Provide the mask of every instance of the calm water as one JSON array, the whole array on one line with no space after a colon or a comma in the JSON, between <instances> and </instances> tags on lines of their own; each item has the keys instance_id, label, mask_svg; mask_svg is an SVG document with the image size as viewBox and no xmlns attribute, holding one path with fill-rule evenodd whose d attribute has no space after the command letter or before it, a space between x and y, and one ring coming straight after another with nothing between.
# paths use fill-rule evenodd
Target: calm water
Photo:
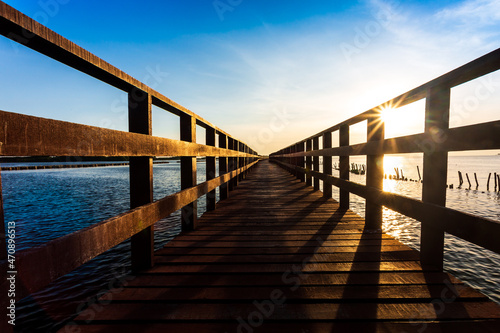
<instances>
[{"instance_id":1,"label":"calm water","mask_svg":"<svg viewBox=\"0 0 500 333\"><path fill-rule=\"evenodd\" d=\"M15 171L2 173L5 214L5 221L16 221L18 249L29 248L90 225L128 210L129 182L128 166L85 169L64 169L33 171ZM65 277L60 279L44 290L21 302L18 308L18 330L24 332L49 331L82 308L89 305L100 309L93 296L102 291L110 290L108 286L134 278L130 276L129 259L130 245L127 241L108 251ZM490 191L485 190L488 173L500 172L500 156L462 157L450 156L448 184L455 184L455 189L448 189L447 206L500 221L500 197L490 183ZM500 256L451 236L447 234L445 250L445 269L484 293L500 304ZM420 223L385 209L384 214L384 230L415 249L419 247ZM154 199L156 200L180 190L180 171L178 163L154 165ZM386 174L395 174L394 167L402 169L406 177L418 180L417 165L422 169L422 155L402 156L387 156L384 162ZM155 247L159 248L180 232L180 219L178 212L155 225ZM384 184L385 190L420 199L422 183L386 180ZM458 171L467 172L473 184L472 189L464 188L458 190ZM364 215L364 199L351 195L352 209L361 215ZM198 181L202 183L205 179L205 164L201 161L198 165ZM352 174L351 181L364 183L366 177ZM205 210L205 197L199 199L199 216ZM351 163L366 164L363 158L351 157ZM480 185L477 191L472 177L476 171ZM338 199L338 192L334 189L334 198Z\"/></svg>"}]
</instances>

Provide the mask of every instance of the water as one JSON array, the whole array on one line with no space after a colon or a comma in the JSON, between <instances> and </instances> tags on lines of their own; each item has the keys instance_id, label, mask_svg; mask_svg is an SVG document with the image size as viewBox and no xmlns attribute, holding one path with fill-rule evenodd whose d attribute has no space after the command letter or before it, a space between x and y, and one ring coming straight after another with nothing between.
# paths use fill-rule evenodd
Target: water
<instances>
[{"instance_id":1,"label":"water","mask_svg":"<svg viewBox=\"0 0 500 333\"><path fill-rule=\"evenodd\" d=\"M29 248L124 212L129 209L129 174L127 165L88 169L66 169L2 172L2 178L6 221L16 221L18 249ZM89 306L99 309L95 296L131 279L129 262L130 242L126 241L103 254L37 293L19 303L17 313L18 332L47 332L55 329L79 310ZM500 198L490 185L490 191L486 191L486 182L489 172L500 172L500 156L482 156L466 157L450 156L448 184L455 184L454 189L448 189L447 206L456 209L500 221ZM447 234L445 249L445 269L475 288L480 290L500 304L500 256ZM384 209L384 230L411 247L419 249L420 223L389 210ZM174 162L154 166L154 199L156 200L180 190L180 165ZM415 154L403 156L386 156L384 163L386 174L394 174L394 167L401 168L408 179L418 179L416 165L422 170L422 155ZM178 211L170 217L155 224L155 248L158 249L180 232L180 219ZM417 182L406 182L386 179L383 189L418 199L421 198L422 184ZM472 177L472 189L465 188L457 189L459 170L471 176L476 171L480 185L477 191ZM351 194L351 208L360 215L364 216L364 200ZM205 162L198 162L198 182L205 181ZM365 184L365 176L351 174L351 181ZM206 201L204 197L198 200L199 216L205 209ZM365 158L352 156L351 163L366 164ZM334 198L338 200L338 190L334 187ZM338 171L334 170L334 175L338 175Z\"/></svg>"}]
</instances>

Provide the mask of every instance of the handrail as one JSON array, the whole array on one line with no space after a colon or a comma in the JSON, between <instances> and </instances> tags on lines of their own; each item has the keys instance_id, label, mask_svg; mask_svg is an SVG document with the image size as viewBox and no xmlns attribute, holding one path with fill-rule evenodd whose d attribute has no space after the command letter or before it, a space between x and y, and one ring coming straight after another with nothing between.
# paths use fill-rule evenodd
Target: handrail
<instances>
[{"instance_id":1,"label":"handrail","mask_svg":"<svg viewBox=\"0 0 500 333\"><path fill-rule=\"evenodd\" d=\"M16 263L18 280L24 282L16 289L16 300L20 299L42 288L121 242L131 237L131 249L132 267L135 271L151 267L154 263L153 224L181 208L182 231L196 229L197 211L196 200L207 194L207 210L215 209L216 200L215 191L219 187L220 200L224 200L259 160L258 153L244 143L225 132L204 119L82 48L0 1L0 34L110 85L127 92L129 97L129 132L120 131L25 115L0 110L0 156L129 156L131 210L33 248L16 252ZM181 191L153 202L152 174L153 156L176 156L181 158ZM152 109L154 105L179 116L180 141L152 136ZM196 159L199 155L206 157L206 182L196 184ZM0 268L3 274L8 271L5 238L0 238ZM206 128L206 144L196 144L196 125ZM0 195L0 228L4 226L2 204ZM219 176L216 178L216 158L219 158ZM0 288L5 288L6 283L3 277ZM216 148L217 134L219 143Z\"/></svg>"},{"instance_id":2,"label":"handrail","mask_svg":"<svg viewBox=\"0 0 500 333\"><path fill-rule=\"evenodd\" d=\"M323 180L325 197L331 197L331 186L337 186L340 190L340 204L342 208L349 208L349 193L353 193L366 199L365 221L367 229L381 229L382 221L382 205L422 222L421 249L421 265L443 269L444 231L500 254L500 244L498 240L500 229L499 222L465 213L445 207L448 151L486 150L500 149L500 120L449 129L449 119L451 88L500 69L500 48L369 110L286 147L270 155L270 160L279 164L303 181L319 189L319 180ZM383 191L383 155L400 153L424 153L422 201ZM425 128L424 133L393 138L385 139L385 127L381 117L382 111L387 108L397 108L418 101L426 97ZM355 155L367 155L366 186L349 181L349 157ZM367 120L367 142L353 145L349 144L349 126ZM340 177L334 177L331 170L332 156L340 156ZM340 146L332 148L332 132L339 132ZM322 155L324 162L324 172L319 171L319 159ZM320 150L317 142L323 136L323 146Z\"/></svg>"}]
</instances>

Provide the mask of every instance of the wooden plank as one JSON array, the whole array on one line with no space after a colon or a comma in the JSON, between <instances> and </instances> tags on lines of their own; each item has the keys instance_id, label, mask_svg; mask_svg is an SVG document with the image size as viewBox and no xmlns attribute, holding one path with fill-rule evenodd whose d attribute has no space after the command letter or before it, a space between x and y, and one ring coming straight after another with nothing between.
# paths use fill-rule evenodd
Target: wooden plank
<instances>
[{"instance_id":1,"label":"wooden plank","mask_svg":"<svg viewBox=\"0 0 500 333\"><path fill-rule=\"evenodd\" d=\"M420 333L424 330L428 333L457 332L472 332L477 331L482 332L495 333L500 330L500 323L487 320L476 320L472 322L390 322L370 321L356 322L352 321L344 322L278 322L280 323L266 321L265 323L256 327L259 333L270 333L281 332L300 333L311 332L320 333L343 332L365 332L380 333L397 332ZM75 329L82 333L98 333L116 331L116 332L133 333L139 332L146 333L185 332L215 333L226 332L250 332L254 328L244 322L232 321L228 322L207 322L157 323L158 322L151 323L146 326L142 323L132 322L125 324L109 324L104 323L100 324L86 325L82 323L75 324Z\"/></svg>"},{"instance_id":2,"label":"wooden plank","mask_svg":"<svg viewBox=\"0 0 500 333\"><path fill-rule=\"evenodd\" d=\"M490 302L478 302L450 303L443 307L443 311L439 312L431 302L419 303L346 303L339 304L331 303L274 304L273 309L267 319L275 321L298 320L302 321L363 320L391 320L395 321L408 320L453 320L500 319L499 306ZM233 320L240 317L245 318L257 309L252 303L198 303L192 304L155 302L146 304L124 303L111 304L105 307L99 312L92 310L95 322L123 319L123 314L127 314L127 321L140 321L145 324L151 321L157 321L161 322L179 320L187 321L210 320ZM88 318L89 313L85 309L75 321Z\"/></svg>"},{"instance_id":3,"label":"wooden plank","mask_svg":"<svg viewBox=\"0 0 500 333\"><path fill-rule=\"evenodd\" d=\"M333 303L345 301L362 300L367 302L376 301L381 303L390 302L429 302L441 298L444 291L456 297L455 301L487 301L487 297L472 289L464 286L457 287L444 285L409 285L381 286L375 283L374 285L320 286L301 286L293 290L287 289L283 291L283 296L289 301L313 300L319 302L329 302ZM175 303L199 301L204 302L211 301L215 302L223 300L240 302L267 299L275 287L261 287L257 288L241 287L231 288L230 294L225 286L205 288L201 287L155 288L129 287L122 290L112 290L107 294L102 296L100 300L108 300L112 298L112 302L135 301L141 302L160 301ZM450 287L454 291L449 291Z\"/></svg>"},{"instance_id":4,"label":"wooden plank","mask_svg":"<svg viewBox=\"0 0 500 333\"><path fill-rule=\"evenodd\" d=\"M451 285L457 286L462 285L459 280L446 273L440 272L348 272L301 274L301 286L329 286L356 285L366 285L376 281L378 285ZM195 275L189 274L158 274L147 272L138 275L127 283L127 287L175 287L188 286L205 287L224 286L228 287L249 286L257 287L259 286L278 287L283 286L283 272L272 274L254 274L250 273L236 274L212 274L200 272Z\"/></svg>"},{"instance_id":5,"label":"wooden plank","mask_svg":"<svg viewBox=\"0 0 500 333\"><path fill-rule=\"evenodd\" d=\"M264 273L281 273L289 271L292 272L294 264L258 263L254 264L237 265L231 264L195 264L189 265L159 264L150 270L151 273L194 273L198 272L211 273ZM355 264L351 263L309 263L300 269L305 273L325 273L348 272L377 272L382 271L386 272L415 271L420 271L422 266L416 261L390 262L363 262Z\"/></svg>"}]
</instances>

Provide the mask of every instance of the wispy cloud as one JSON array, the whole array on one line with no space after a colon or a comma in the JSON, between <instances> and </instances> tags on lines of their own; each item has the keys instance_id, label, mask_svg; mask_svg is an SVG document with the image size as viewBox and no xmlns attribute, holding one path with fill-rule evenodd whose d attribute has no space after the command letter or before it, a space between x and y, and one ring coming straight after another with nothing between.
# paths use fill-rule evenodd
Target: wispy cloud
<instances>
[{"instance_id":1,"label":"wispy cloud","mask_svg":"<svg viewBox=\"0 0 500 333\"><path fill-rule=\"evenodd\" d=\"M482 26L488 26L496 24L500 21L500 0L469 0L463 2L458 5L443 9L436 14L436 18L451 21L457 21L469 27L473 26L477 27Z\"/></svg>"}]
</instances>

